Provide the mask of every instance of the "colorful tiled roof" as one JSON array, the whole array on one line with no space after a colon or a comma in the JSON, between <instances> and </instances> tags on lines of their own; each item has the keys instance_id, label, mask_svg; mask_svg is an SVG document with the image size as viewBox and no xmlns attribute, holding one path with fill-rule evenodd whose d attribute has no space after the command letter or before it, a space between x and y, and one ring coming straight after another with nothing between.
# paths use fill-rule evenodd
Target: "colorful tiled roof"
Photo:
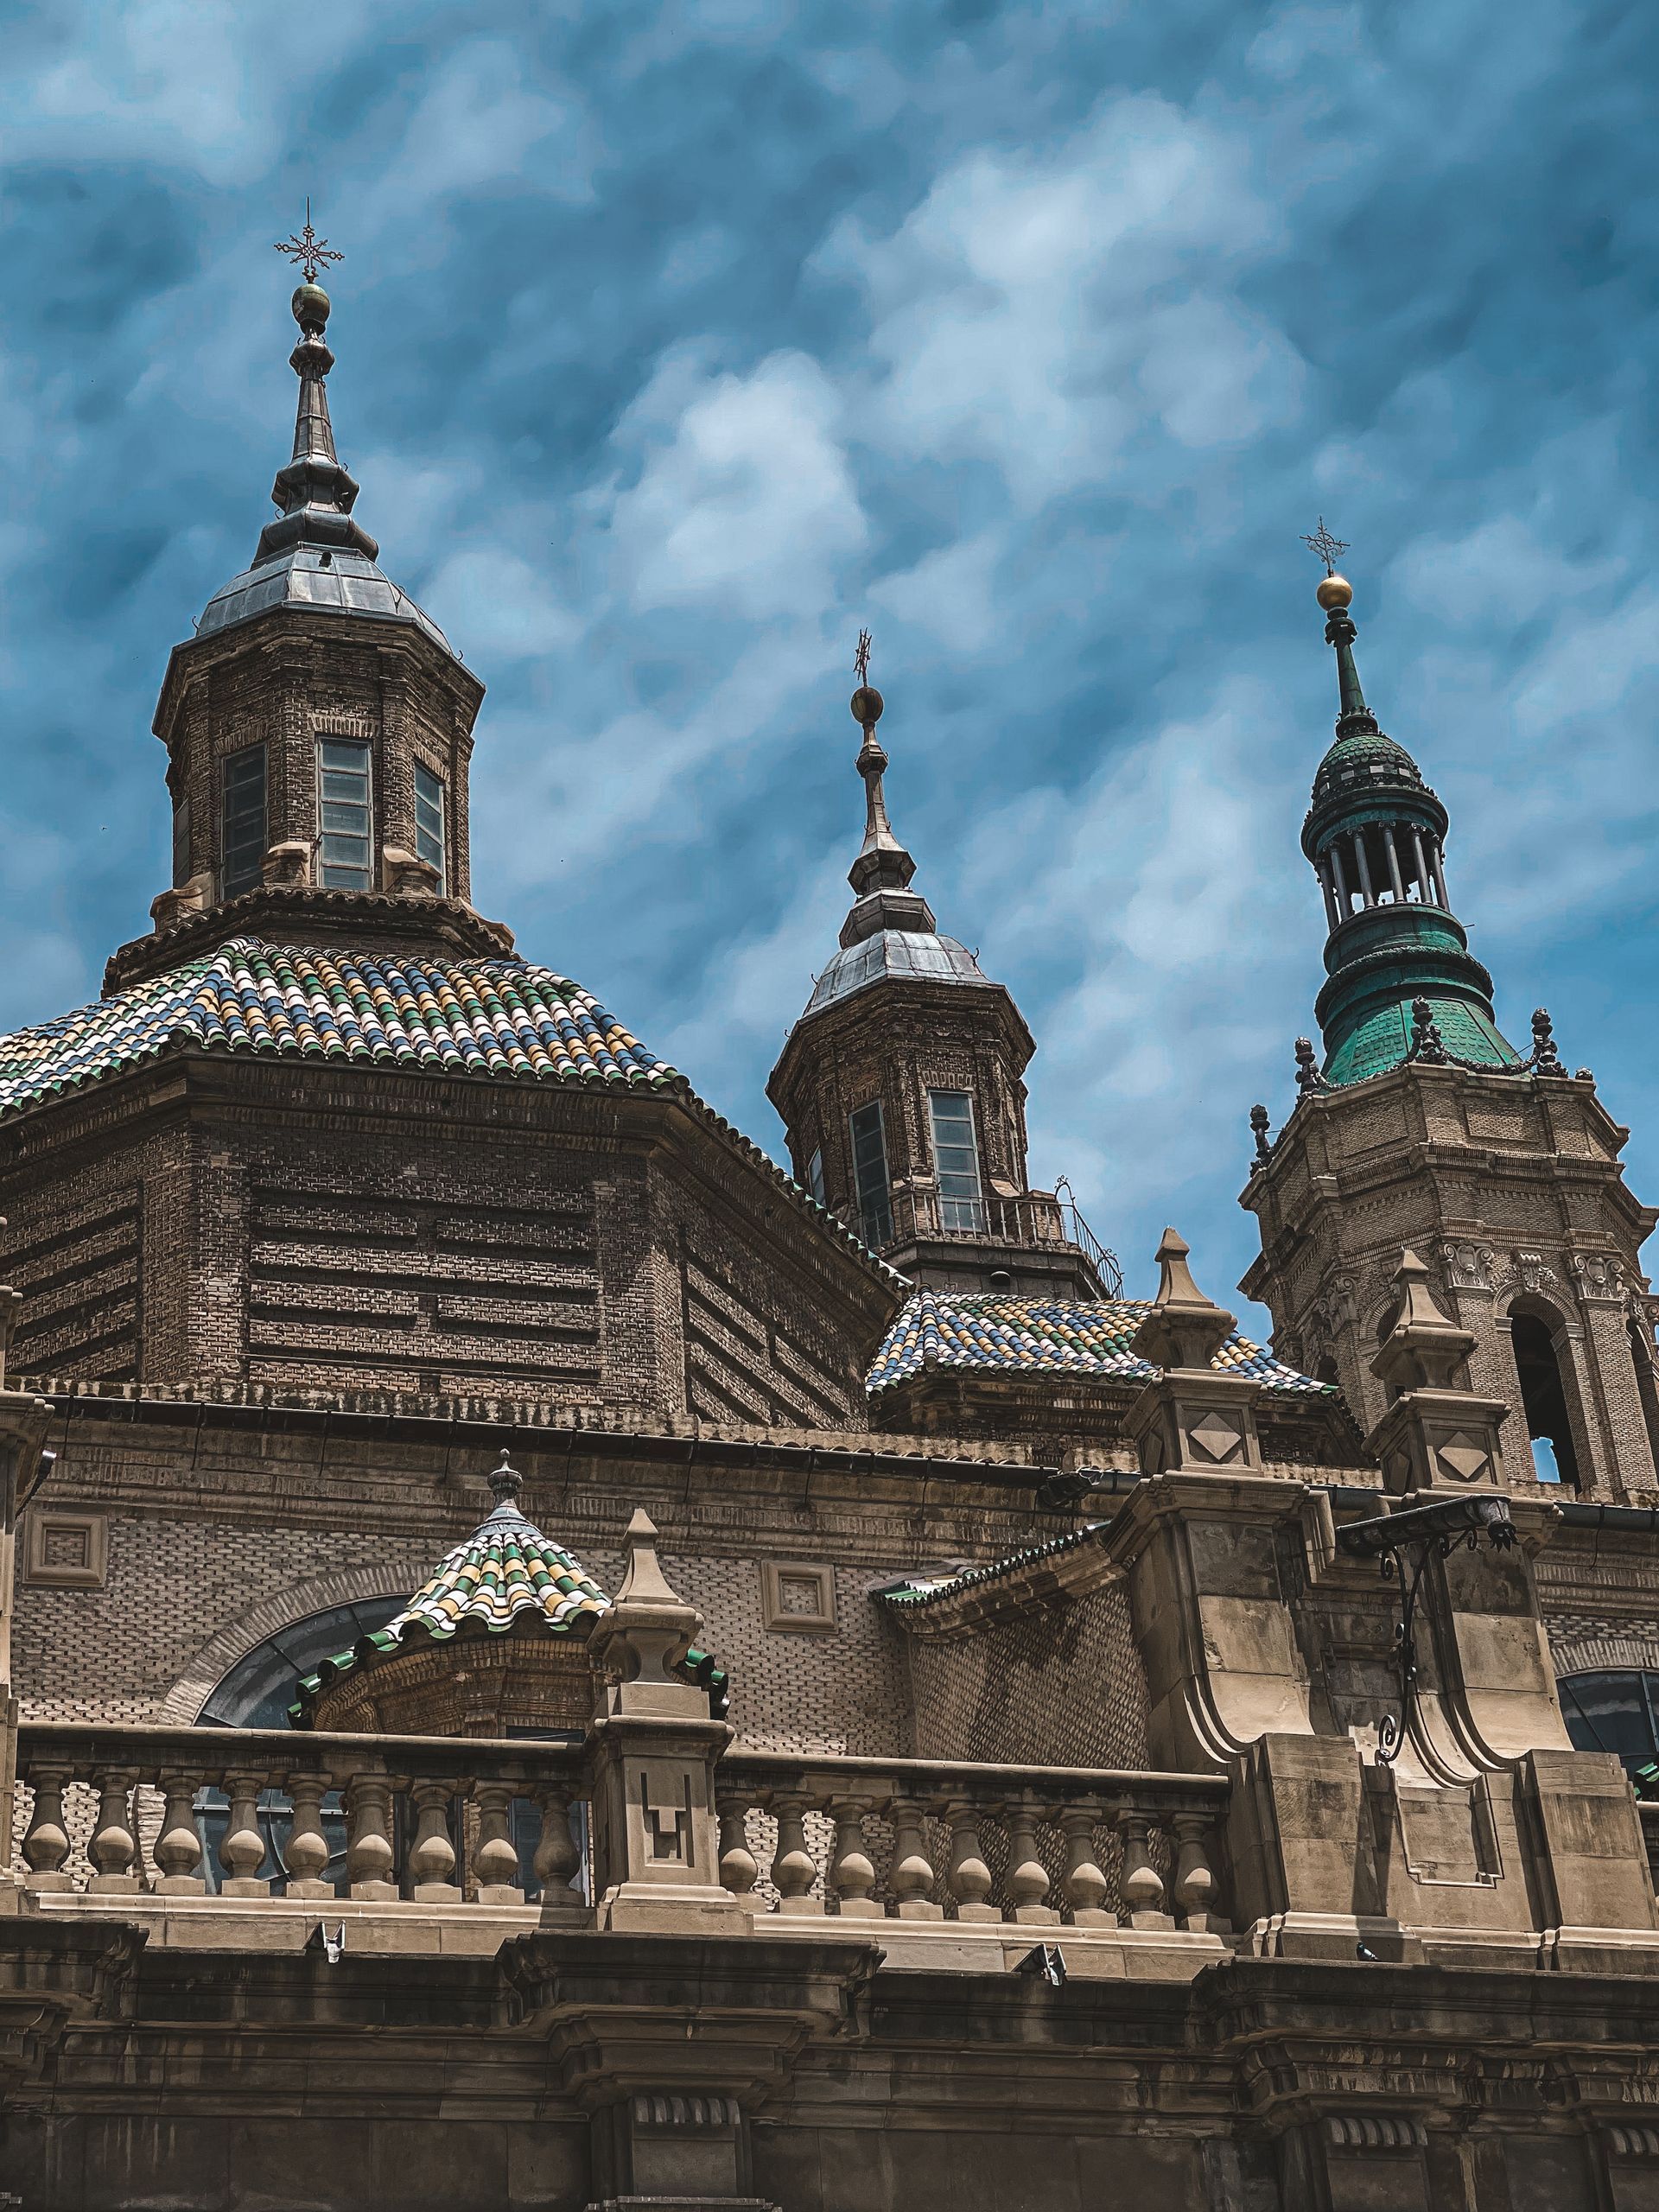
<instances>
[{"instance_id":1,"label":"colorful tiled roof","mask_svg":"<svg viewBox=\"0 0 1659 2212\"><path fill-rule=\"evenodd\" d=\"M1128 1348L1150 1302L1122 1300L1065 1303L994 1294L937 1293L925 1288L911 1296L890 1330L866 1379L870 1393L894 1386L928 1369L1147 1379L1159 1371ZM1230 1335L1212 1363L1218 1370L1246 1376L1277 1389L1322 1395L1330 1389L1300 1374L1239 1333Z\"/></svg>"},{"instance_id":2,"label":"colorful tiled roof","mask_svg":"<svg viewBox=\"0 0 1659 2212\"><path fill-rule=\"evenodd\" d=\"M887 1605L906 1608L923 1605L978 1585L998 1580L1023 1567L1079 1547L1090 1541L1105 1523L1090 1522L1060 1536L1021 1549L1001 1560L981 1566L907 1575L873 1593Z\"/></svg>"},{"instance_id":3,"label":"colorful tiled roof","mask_svg":"<svg viewBox=\"0 0 1659 2212\"><path fill-rule=\"evenodd\" d=\"M539 965L511 958L431 958L276 944L241 938L115 996L0 1039L0 1116L121 1070L180 1044L212 1051L322 1058L490 1077L665 1085L680 1080L581 987Z\"/></svg>"},{"instance_id":4,"label":"colorful tiled roof","mask_svg":"<svg viewBox=\"0 0 1659 2212\"><path fill-rule=\"evenodd\" d=\"M299 1681L289 1719L296 1728L313 1726L316 1698L352 1670L378 1663L427 1640L443 1643L461 1633L499 1635L515 1628L523 1634L536 1624L555 1636L585 1638L613 1602L570 1553L548 1538L515 1503L519 1479L505 1464L493 1480L499 1502L470 1536L447 1552L431 1575L394 1618ZM725 1674L707 1653L689 1651L684 1668L709 1690L715 1713L722 1712L730 1688Z\"/></svg>"}]
</instances>

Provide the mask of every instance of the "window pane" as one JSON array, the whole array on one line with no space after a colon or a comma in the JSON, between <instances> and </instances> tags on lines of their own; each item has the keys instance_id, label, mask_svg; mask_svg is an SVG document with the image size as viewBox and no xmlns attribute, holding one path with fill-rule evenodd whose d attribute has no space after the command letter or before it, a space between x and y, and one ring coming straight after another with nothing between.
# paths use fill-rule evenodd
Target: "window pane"
<instances>
[{"instance_id":1,"label":"window pane","mask_svg":"<svg viewBox=\"0 0 1659 2212\"><path fill-rule=\"evenodd\" d=\"M938 1184L942 1229L960 1233L982 1233L984 1213L970 1096L962 1092L929 1091L929 1102L935 1166Z\"/></svg>"},{"instance_id":2,"label":"window pane","mask_svg":"<svg viewBox=\"0 0 1659 2212\"><path fill-rule=\"evenodd\" d=\"M855 1189L862 1232L868 1243L878 1247L892 1242L893 1230L881 1105L878 1100L858 1109L850 1117L849 1126L853 1144Z\"/></svg>"},{"instance_id":3,"label":"window pane","mask_svg":"<svg viewBox=\"0 0 1659 2212\"><path fill-rule=\"evenodd\" d=\"M326 739L318 741L321 834L318 847L318 881L326 887L368 889L373 887L372 799L369 746L364 743Z\"/></svg>"},{"instance_id":4,"label":"window pane","mask_svg":"<svg viewBox=\"0 0 1659 2212\"><path fill-rule=\"evenodd\" d=\"M1649 1694L1654 1678L1633 1669L1567 1676L1557 1684L1569 1737L1575 1748L1614 1752L1631 1773L1655 1760L1656 1750L1652 1703Z\"/></svg>"},{"instance_id":5,"label":"window pane","mask_svg":"<svg viewBox=\"0 0 1659 2212\"><path fill-rule=\"evenodd\" d=\"M443 782L429 769L417 761L414 777L416 857L436 868L440 893L446 889L446 824Z\"/></svg>"},{"instance_id":6,"label":"window pane","mask_svg":"<svg viewBox=\"0 0 1659 2212\"><path fill-rule=\"evenodd\" d=\"M190 873L191 835L191 812L188 798L178 801L175 807L173 817L172 880L175 887L186 883Z\"/></svg>"},{"instance_id":7,"label":"window pane","mask_svg":"<svg viewBox=\"0 0 1659 2212\"><path fill-rule=\"evenodd\" d=\"M821 1205L826 1205L822 1147L814 1150L809 1161L807 1170L807 1185L812 1197Z\"/></svg>"},{"instance_id":8,"label":"window pane","mask_svg":"<svg viewBox=\"0 0 1659 2212\"><path fill-rule=\"evenodd\" d=\"M228 899L260 883L267 841L265 747L258 744L225 756L221 768L221 895Z\"/></svg>"}]
</instances>

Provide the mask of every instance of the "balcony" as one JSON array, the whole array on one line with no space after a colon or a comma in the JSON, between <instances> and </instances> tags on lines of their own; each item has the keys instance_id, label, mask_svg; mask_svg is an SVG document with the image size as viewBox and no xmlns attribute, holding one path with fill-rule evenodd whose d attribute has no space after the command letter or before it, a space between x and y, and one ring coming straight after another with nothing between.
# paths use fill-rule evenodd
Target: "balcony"
<instances>
[{"instance_id":1,"label":"balcony","mask_svg":"<svg viewBox=\"0 0 1659 2212\"><path fill-rule=\"evenodd\" d=\"M1097 1295L1112 1300L1122 1296L1123 1274L1116 1256L1099 1242L1082 1217L1070 1188L1062 1179L1053 1192L1030 1192L1007 1198L991 1194L975 1199L942 1197L938 1191L912 1186L892 1190L885 1205L842 1215L843 1223L884 1256L905 1249L927 1245L1000 1245L1024 1252L1059 1255L1080 1253L1098 1283Z\"/></svg>"},{"instance_id":2,"label":"balcony","mask_svg":"<svg viewBox=\"0 0 1659 2212\"><path fill-rule=\"evenodd\" d=\"M607 1823L594 1817L595 1771L589 1745L29 1721L20 1731L18 1770L28 1799L21 1843L24 1889L41 1911L141 1919L155 1942L298 1950L348 1916L359 1947L490 1952L525 1927L602 1925L594 1906L630 1869L605 1862ZM917 1937L925 1954L949 1929L957 1948L939 1962L1000 1972L1016 1960L1001 1939L1044 1927L1163 1959L1163 1971L1195 1972L1221 1948L1212 1836L1228 1785L1206 1776L733 1750L713 1767L721 1882L759 1934L846 1935Z\"/></svg>"}]
</instances>

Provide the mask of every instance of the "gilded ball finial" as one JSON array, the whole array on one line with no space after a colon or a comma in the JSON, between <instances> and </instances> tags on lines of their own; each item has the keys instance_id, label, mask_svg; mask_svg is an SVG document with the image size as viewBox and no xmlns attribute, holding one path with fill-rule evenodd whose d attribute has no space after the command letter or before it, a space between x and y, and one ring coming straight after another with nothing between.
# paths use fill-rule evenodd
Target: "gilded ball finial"
<instances>
[{"instance_id":1,"label":"gilded ball finial","mask_svg":"<svg viewBox=\"0 0 1659 2212\"><path fill-rule=\"evenodd\" d=\"M1352 587L1345 578L1333 571L1320 581L1316 589L1316 598L1320 607L1328 613L1348 607L1353 597Z\"/></svg>"},{"instance_id":2,"label":"gilded ball finial","mask_svg":"<svg viewBox=\"0 0 1659 2212\"><path fill-rule=\"evenodd\" d=\"M326 325L331 311L331 300L326 291L317 283L308 282L296 288L291 296L290 309L295 320L303 330L321 330Z\"/></svg>"},{"instance_id":3,"label":"gilded ball finial","mask_svg":"<svg viewBox=\"0 0 1659 2212\"><path fill-rule=\"evenodd\" d=\"M884 702L881 694L871 685L860 685L852 696L849 705L853 717L862 728L870 728L880 719L884 710Z\"/></svg>"}]
</instances>

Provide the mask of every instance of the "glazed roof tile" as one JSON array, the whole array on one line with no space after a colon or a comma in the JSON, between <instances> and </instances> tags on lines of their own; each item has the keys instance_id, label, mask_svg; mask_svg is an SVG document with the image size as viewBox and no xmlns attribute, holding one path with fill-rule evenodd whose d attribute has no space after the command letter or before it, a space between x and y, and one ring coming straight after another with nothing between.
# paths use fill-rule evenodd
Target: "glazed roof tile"
<instances>
[{"instance_id":1,"label":"glazed roof tile","mask_svg":"<svg viewBox=\"0 0 1659 2212\"><path fill-rule=\"evenodd\" d=\"M1090 1541L1106 1523L1090 1521L1068 1533L1017 1551L1000 1560L980 1566L909 1574L873 1593L887 1605L904 1608L921 1606L974 1586L1002 1578L1044 1559L1077 1548Z\"/></svg>"},{"instance_id":2,"label":"glazed roof tile","mask_svg":"<svg viewBox=\"0 0 1659 2212\"><path fill-rule=\"evenodd\" d=\"M522 1635L536 1623L551 1635L584 1639L613 1603L569 1550L548 1538L511 1498L504 1498L468 1537L451 1548L405 1607L388 1623L300 1681L289 1718L296 1727L311 1726L316 1697L346 1675L420 1646L423 1636L432 1642L448 1641L460 1633L500 1635L517 1626ZM706 1653L689 1651L683 1669L709 1689L715 1712L723 1712L728 1694L728 1676Z\"/></svg>"},{"instance_id":3,"label":"glazed roof tile","mask_svg":"<svg viewBox=\"0 0 1659 2212\"><path fill-rule=\"evenodd\" d=\"M1064 1303L995 1294L939 1293L923 1288L909 1299L888 1332L866 1380L870 1393L894 1386L928 1369L1017 1374L1070 1374L1136 1380L1148 1379L1160 1371L1128 1348L1141 1319L1151 1309L1149 1301L1120 1300ZM1212 1363L1218 1370L1245 1376L1274 1389L1314 1395L1329 1394L1329 1388L1301 1375L1236 1332L1225 1341Z\"/></svg>"},{"instance_id":4,"label":"glazed roof tile","mask_svg":"<svg viewBox=\"0 0 1659 2212\"><path fill-rule=\"evenodd\" d=\"M512 958L417 957L336 948L303 948L242 938L114 996L0 1039L0 1116L124 1069L179 1044L210 1050L379 1064L483 1077L662 1085L680 1080L581 987L539 965Z\"/></svg>"}]
</instances>

